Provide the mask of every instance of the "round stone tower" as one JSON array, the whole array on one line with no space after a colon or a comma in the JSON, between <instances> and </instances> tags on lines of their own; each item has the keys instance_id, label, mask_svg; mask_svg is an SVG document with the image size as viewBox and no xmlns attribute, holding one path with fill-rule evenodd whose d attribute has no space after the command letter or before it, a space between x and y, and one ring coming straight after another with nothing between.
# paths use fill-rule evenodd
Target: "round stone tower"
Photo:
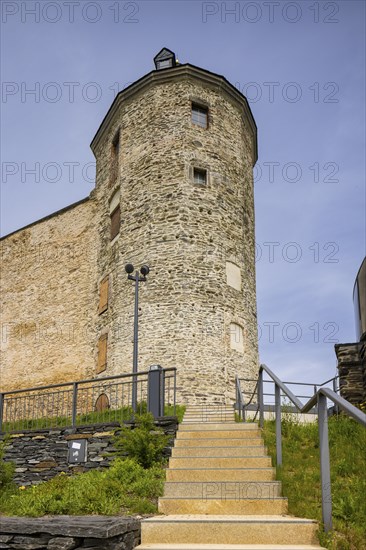
<instances>
[{"instance_id":1,"label":"round stone tower","mask_svg":"<svg viewBox=\"0 0 366 550\"><path fill-rule=\"evenodd\" d=\"M165 367L177 367L179 402L230 402L234 397L234 375L254 377L258 367L255 273L254 207L253 200L253 166L256 161L256 126L246 98L223 77L189 64L178 64L173 53L164 48L155 58L155 69L119 93L103 121L91 145L97 161L97 176L95 196L99 208L98 279L99 305L96 317L98 347L96 351L97 373L103 376L132 371L134 284L127 279L124 267L129 261L138 269L143 263L151 267L147 282L140 284L139 349L138 364L140 372L157 363Z\"/></svg>"}]
</instances>

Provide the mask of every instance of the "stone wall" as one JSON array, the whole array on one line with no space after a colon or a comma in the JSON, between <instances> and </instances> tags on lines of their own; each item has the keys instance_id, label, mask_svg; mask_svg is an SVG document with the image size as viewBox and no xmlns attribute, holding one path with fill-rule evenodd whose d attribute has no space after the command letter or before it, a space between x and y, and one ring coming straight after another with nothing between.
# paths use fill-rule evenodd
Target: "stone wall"
<instances>
[{"instance_id":1,"label":"stone wall","mask_svg":"<svg viewBox=\"0 0 366 550\"><path fill-rule=\"evenodd\" d=\"M12 234L0 241L2 266L0 284L1 306L1 391L65 382L84 378L94 373L96 343L93 318L96 313L96 273L94 248L96 238L94 222L94 200L90 199Z\"/></svg>"},{"instance_id":2,"label":"stone wall","mask_svg":"<svg viewBox=\"0 0 366 550\"><path fill-rule=\"evenodd\" d=\"M11 434L9 443L5 451L5 460L14 462L16 466L14 481L18 485L28 486L37 484L50 479L62 472L69 474L86 472L92 469L109 467L115 450L113 446L113 436L115 432L118 436L121 425L117 422L113 423L81 426L74 429L70 428L32 431ZM68 446L70 441L83 439L87 441L87 461L79 464L68 464ZM166 450L166 457L170 456L177 428L177 421L175 417L167 417L156 420L155 424L163 429L166 434L171 436L170 446ZM125 423L133 428L133 423Z\"/></svg>"},{"instance_id":3,"label":"stone wall","mask_svg":"<svg viewBox=\"0 0 366 550\"><path fill-rule=\"evenodd\" d=\"M42 518L2 517L0 524L0 548L6 550L72 550L76 549L109 550L132 550L140 543L140 520L129 517L78 516L56 516Z\"/></svg>"},{"instance_id":4,"label":"stone wall","mask_svg":"<svg viewBox=\"0 0 366 550\"><path fill-rule=\"evenodd\" d=\"M111 276L110 307L99 316L98 334L108 334L108 360L106 374L116 374L123 366L132 364L132 323L134 287L124 273L124 266L128 261L138 268L144 263L150 266L148 281L140 285L139 359L142 370L155 363L178 368L178 402L225 401L234 400L235 374L253 378L258 369L257 336L253 186L253 135L240 100L236 100L215 83L209 82L196 76L171 72L172 76L145 88L121 101L110 116L102 137L94 148L97 161L96 197L101 215L98 260L98 280ZM120 234L110 242L109 202L120 190L121 226ZM207 130L191 123L191 101L207 105L209 110L209 124ZM118 131L120 135L118 180L111 185L111 148ZM235 264L241 271L240 289L227 284L227 262ZM201 187L192 181L193 167L205 168L208 174L208 183ZM231 330L232 325L241 327L244 333L243 345L233 349Z\"/></svg>"},{"instance_id":5,"label":"stone wall","mask_svg":"<svg viewBox=\"0 0 366 550\"><path fill-rule=\"evenodd\" d=\"M338 361L338 368L340 392L341 396L354 405L366 404L366 342L360 343L336 344L335 349Z\"/></svg>"},{"instance_id":6,"label":"stone wall","mask_svg":"<svg viewBox=\"0 0 366 550\"><path fill-rule=\"evenodd\" d=\"M145 262L151 267L148 281L140 284L139 370L146 370L152 364L178 368L178 403L233 402L235 398L235 376L255 378L258 367L255 266L253 163L256 159L256 128L245 98L222 77L187 65L169 70L152 72L118 95L92 144L97 163L96 187L88 200L6 237L2 242L4 270L2 274L3 326L2 391L131 372L134 286L124 272L125 263L132 262L137 269ZM208 128L203 128L191 122L192 101L208 107ZM121 218L119 234L111 241L111 208L115 209L116 191L119 195ZM201 186L193 181L193 168L207 169L207 183ZM100 293L103 286L105 304L100 308ZM113 149L119 131L118 155Z\"/></svg>"}]
</instances>

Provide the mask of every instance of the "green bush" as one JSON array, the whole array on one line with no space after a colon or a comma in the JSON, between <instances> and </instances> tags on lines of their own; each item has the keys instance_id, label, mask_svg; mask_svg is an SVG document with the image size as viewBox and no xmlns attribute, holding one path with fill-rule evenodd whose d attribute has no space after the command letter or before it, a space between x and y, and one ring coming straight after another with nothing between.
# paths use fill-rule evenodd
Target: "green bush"
<instances>
[{"instance_id":1,"label":"green bush","mask_svg":"<svg viewBox=\"0 0 366 550\"><path fill-rule=\"evenodd\" d=\"M181 423L183 419L186 410L186 406L184 405L180 405L176 404L174 408L174 405L169 404L164 406L164 415L167 416L176 416L178 420L178 423Z\"/></svg>"},{"instance_id":2,"label":"green bush","mask_svg":"<svg viewBox=\"0 0 366 550\"><path fill-rule=\"evenodd\" d=\"M165 472L159 465L147 470L131 459L122 460L117 458L113 462L110 468L103 471L95 470L82 474L71 476L61 474L49 481L36 486L16 488L6 495L0 494L0 513L10 515L35 517L46 515L80 515L99 514L103 515L130 514L154 514L157 510L157 499L163 492L163 485Z\"/></svg>"},{"instance_id":3,"label":"green bush","mask_svg":"<svg viewBox=\"0 0 366 550\"><path fill-rule=\"evenodd\" d=\"M15 467L14 463L10 462L6 462L4 459L5 449L9 442L9 437L5 437L0 443L0 489L3 490L8 487L12 484Z\"/></svg>"},{"instance_id":4,"label":"green bush","mask_svg":"<svg viewBox=\"0 0 366 550\"><path fill-rule=\"evenodd\" d=\"M117 451L117 455L123 458L127 456L136 460L138 464L145 468L149 468L155 464L163 461L163 453L169 442L171 436L166 436L161 428L157 428L154 423L154 419L151 413L140 415L136 415L134 428L127 427L123 427L119 435L115 436L114 444Z\"/></svg>"}]
</instances>

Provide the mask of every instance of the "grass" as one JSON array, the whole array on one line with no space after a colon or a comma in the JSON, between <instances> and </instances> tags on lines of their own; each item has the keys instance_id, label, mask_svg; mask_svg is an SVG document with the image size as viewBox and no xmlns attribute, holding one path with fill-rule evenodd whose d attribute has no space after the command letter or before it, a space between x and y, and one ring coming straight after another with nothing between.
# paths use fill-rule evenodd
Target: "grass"
<instances>
[{"instance_id":1,"label":"grass","mask_svg":"<svg viewBox=\"0 0 366 550\"><path fill-rule=\"evenodd\" d=\"M366 475L366 460L365 456L366 442L366 429L351 419L342 415L329 418L329 434L333 514L333 532L327 535L323 532L319 533L321 544L331 550L366 550ZM277 469L277 479L282 480L283 494L289 499L289 513L301 517L316 519L321 523L321 483L320 478L318 424L300 424L292 419L290 414L284 417L282 425L283 443L283 466ZM276 456L275 445L275 421L266 421L264 428L264 440L274 461Z\"/></svg>"},{"instance_id":2,"label":"grass","mask_svg":"<svg viewBox=\"0 0 366 550\"><path fill-rule=\"evenodd\" d=\"M87 473L71 476L61 474L49 481L35 486L17 488L10 484L1 491L0 498L0 513L7 515L36 517L46 515L86 515L90 514L113 515L148 515L157 513L157 499L163 492L163 486L165 475L164 470L159 463L148 469L144 469L135 461L129 458L123 460L118 458L113 461L111 467L102 471L93 470Z\"/></svg>"},{"instance_id":3,"label":"grass","mask_svg":"<svg viewBox=\"0 0 366 550\"><path fill-rule=\"evenodd\" d=\"M5 447L9 442L9 435L0 444L0 514L33 517L62 514L75 515L97 514L104 515L133 514L148 515L157 513L157 498L163 494L163 487L165 478L164 459L164 450L171 436L165 436L163 430L155 427L153 416L149 413L136 417L136 429L123 428L121 434L115 437L114 443L118 453L124 456L114 459L110 468L102 470L96 470L69 476L63 472L49 481L33 486L18 488L12 481L14 465L3 460ZM185 406L178 406L176 412L181 419L183 417ZM174 411L167 408L164 414L169 415Z\"/></svg>"},{"instance_id":4,"label":"grass","mask_svg":"<svg viewBox=\"0 0 366 550\"><path fill-rule=\"evenodd\" d=\"M59 417L48 417L33 419L23 419L12 422L4 422L2 429L4 433L15 431L66 427L72 425L72 420L70 416L61 416ZM76 426L92 424L114 422L123 422L131 419L133 415L132 407L128 406L117 409L107 409L100 412L94 411L89 413L77 415L76 422ZM182 421L185 410L185 406L181 405L176 405L176 410L174 415L174 406L169 404L164 407L164 416L178 416L178 422ZM137 411L139 415L147 412L147 405L145 401L137 404Z\"/></svg>"}]
</instances>

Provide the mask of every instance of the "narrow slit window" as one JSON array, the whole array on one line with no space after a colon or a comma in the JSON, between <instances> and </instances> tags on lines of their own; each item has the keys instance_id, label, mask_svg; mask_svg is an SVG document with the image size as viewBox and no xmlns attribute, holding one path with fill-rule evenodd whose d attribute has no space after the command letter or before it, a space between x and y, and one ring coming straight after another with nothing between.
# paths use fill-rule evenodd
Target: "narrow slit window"
<instances>
[{"instance_id":1,"label":"narrow slit window","mask_svg":"<svg viewBox=\"0 0 366 550\"><path fill-rule=\"evenodd\" d=\"M120 139L120 135L118 131L112 143L111 155L110 178L110 185L112 185L116 182L118 178L119 166L119 161Z\"/></svg>"},{"instance_id":2,"label":"narrow slit window","mask_svg":"<svg viewBox=\"0 0 366 550\"><path fill-rule=\"evenodd\" d=\"M192 123L199 126L203 128L207 128L208 126L208 108L203 106L200 106L196 104L192 104Z\"/></svg>"},{"instance_id":3,"label":"narrow slit window","mask_svg":"<svg viewBox=\"0 0 366 550\"><path fill-rule=\"evenodd\" d=\"M193 173L193 179L194 183L201 185L206 185L207 183L207 170L196 168L194 168Z\"/></svg>"}]
</instances>

